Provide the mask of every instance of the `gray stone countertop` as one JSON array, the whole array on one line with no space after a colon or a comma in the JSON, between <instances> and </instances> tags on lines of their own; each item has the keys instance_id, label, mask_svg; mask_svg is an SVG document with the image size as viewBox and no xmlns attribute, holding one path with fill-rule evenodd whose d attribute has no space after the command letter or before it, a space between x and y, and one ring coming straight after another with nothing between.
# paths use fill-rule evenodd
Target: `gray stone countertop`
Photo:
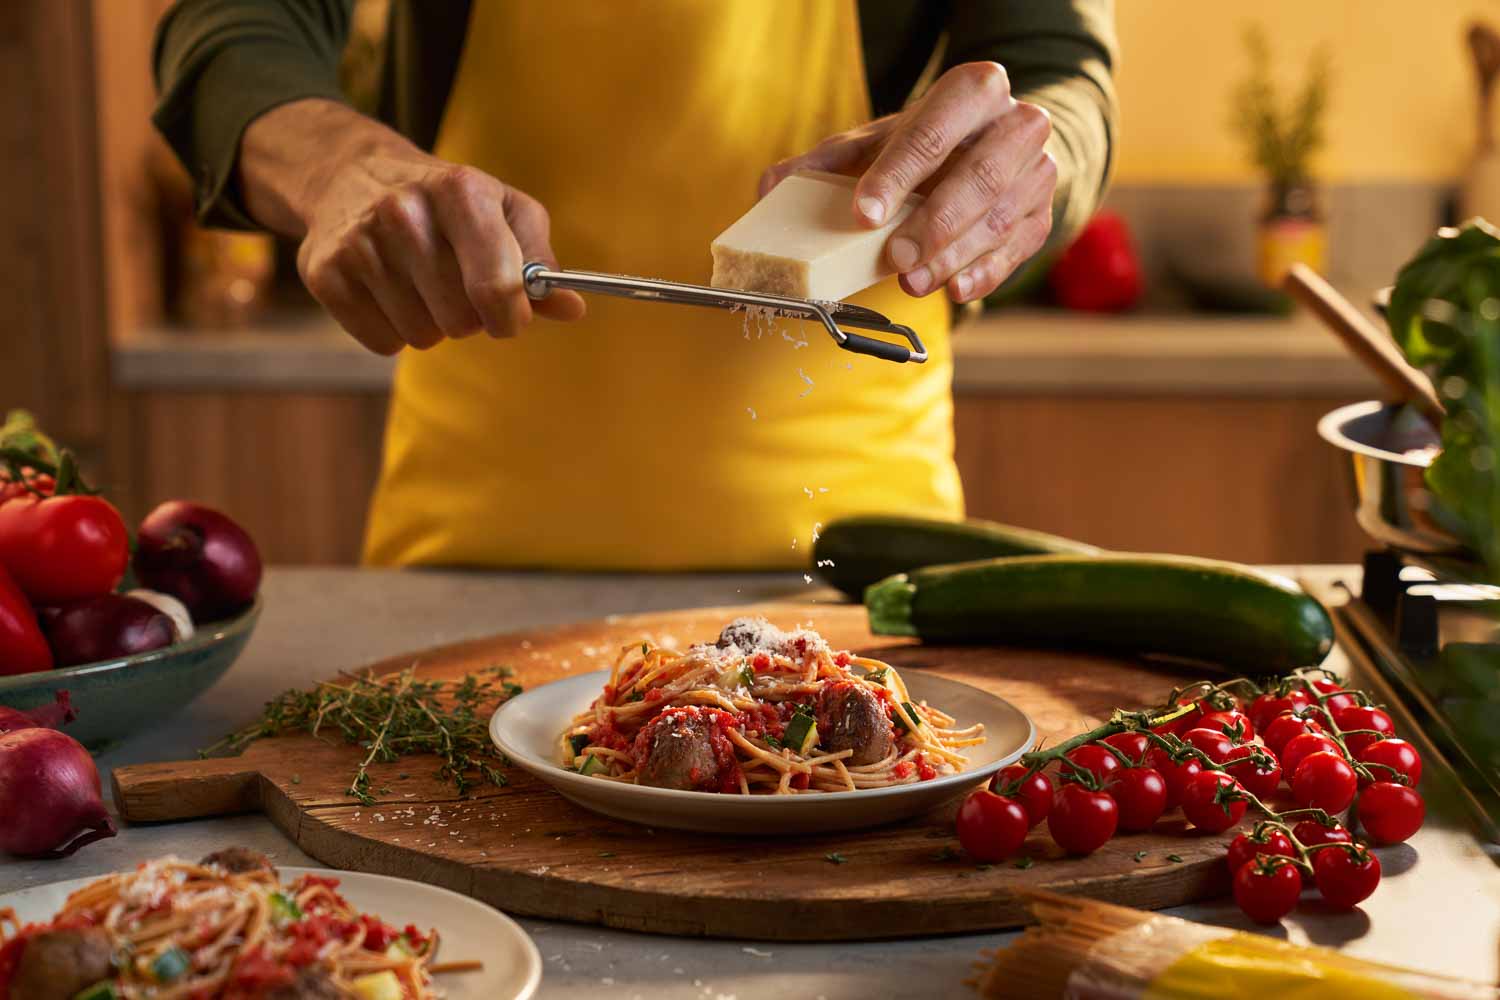
<instances>
[{"instance_id":1,"label":"gray stone countertop","mask_svg":"<svg viewBox=\"0 0 1500 1000\"><path fill-rule=\"evenodd\" d=\"M266 576L264 617L244 656L218 684L185 711L103 755L100 770L129 763L183 758L254 715L259 704L279 691L399 652L514 629L617 614L809 594L798 575L591 576L373 571L348 569L274 569ZM980 950L1005 945L1014 935L991 933L889 942L793 945L664 937L523 918L545 961L541 998L584 996L676 1000L973 996L963 982ZM1430 768L1423 781L1430 808L1427 824L1408 844L1380 850L1386 877L1377 893L1354 913L1326 914L1309 904L1294 912L1275 933L1296 942L1335 946L1360 957L1493 982L1497 975L1497 943L1500 939L1500 874L1495 847L1477 842L1439 775ZM230 842L263 850L283 864L314 864L261 815L123 828L119 837L89 846L70 859L55 861L0 860L0 892L131 867L144 858L169 853L193 857ZM1229 900L1220 900L1170 911L1187 918L1250 930ZM1356 569L1327 567L1300 571L1310 585L1357 577ZM1410 734L1411 721L1398 718L1398 727Z\"/></svg>"}]
</instances>

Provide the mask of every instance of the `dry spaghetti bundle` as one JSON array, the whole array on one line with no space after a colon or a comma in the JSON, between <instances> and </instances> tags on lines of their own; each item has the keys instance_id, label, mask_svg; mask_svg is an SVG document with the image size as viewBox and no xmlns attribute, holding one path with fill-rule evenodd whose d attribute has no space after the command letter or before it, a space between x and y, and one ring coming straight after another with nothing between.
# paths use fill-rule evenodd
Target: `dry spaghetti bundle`
<instances>
[{"instance_id":1,"label":"dry spaghetti bundle","mask_svg":"<svg viewBox=\"0 0 1500 1000\"><path fill-rule=\"evenodd\" d=\"M1384 1000L1496 1000L1500 992L1491 986L1354 959L1328 949L1298 946L1262 935L1203 925L1176 918L1038 890L1022 892L1039 923L1025 930L1011 946L995 953L977 983L982 996L1000 998L1091 1000L1233 1000L1240 997L1361 998Z\"/></svg>"},{"instance_id":2,"label":"dry spaghetti bundle","mask_svg":"<svg viewBox=\"0 0 1500 1000\"><path fill-rule=\"evenodd\" d=\"M659 787L740 794L788 794L850 791L918 781L963 770L967 762L960 750L984 742L983 725L959 727L953 717L933 706L912 700L897 670L884 662L833 650L816 633L801 629L786 633L761 619L739 619L725 628L718 641L681 651L645 640L623 647L600 696L559 735L559 762L590 777Z\"/></svg>"}]
</instances>

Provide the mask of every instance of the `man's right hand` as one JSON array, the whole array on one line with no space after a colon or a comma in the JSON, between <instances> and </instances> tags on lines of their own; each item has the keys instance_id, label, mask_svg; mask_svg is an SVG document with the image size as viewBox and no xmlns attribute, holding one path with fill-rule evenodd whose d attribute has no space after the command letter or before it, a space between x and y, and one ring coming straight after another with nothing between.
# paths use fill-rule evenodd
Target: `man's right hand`
<instances>
[{"instance_id":1,"label":"man's right hand","mask_svg":"<svg viewBox=\"0 0 1500 1000\"><path fill-rule=\"evenodd\" d=\"M561 321L581 318L585 304L574 291L556 290L534 303L526 295L520 272L524 261L541 260L555 268L548 213L538 201L475 168L449 163L427 154L391 130L345 106L327 100L303 100L280 106L259 117L246 130L240 148L239 176L245 204L253 218L282 235L301 239L297 269L310 292L360 344L387 356L408 345L420 349L483 330L496 337L515 336L536 314Z\"/></svg>"}]
</instances>

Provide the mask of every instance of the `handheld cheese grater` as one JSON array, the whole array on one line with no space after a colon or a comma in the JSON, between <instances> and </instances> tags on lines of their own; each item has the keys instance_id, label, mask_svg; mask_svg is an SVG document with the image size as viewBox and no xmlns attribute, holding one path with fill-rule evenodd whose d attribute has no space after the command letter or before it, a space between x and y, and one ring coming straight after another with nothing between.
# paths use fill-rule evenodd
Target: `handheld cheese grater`
<instances>
[{"instance_id":1,"label":"handheld cheese grater","mask_svg":"<svg viewBox=\"0 0 1500 1000\"><path fill-rule=\"evenodd\" d=\"M549 269L544 263L534 261L524 264L522 273L527 295L533 299L544 299L553 287L635 299L724 309L757 308L771 311L776 315L816 320L821 323L839 347L849 351L899 363L927 361L928 354L918 335L909 327L897 324L875 310L839 302L826 302L705 286L584 271ZM849 332L844 327L894 334L905 339L905 344Z\"/></svg>"}]
</instances>

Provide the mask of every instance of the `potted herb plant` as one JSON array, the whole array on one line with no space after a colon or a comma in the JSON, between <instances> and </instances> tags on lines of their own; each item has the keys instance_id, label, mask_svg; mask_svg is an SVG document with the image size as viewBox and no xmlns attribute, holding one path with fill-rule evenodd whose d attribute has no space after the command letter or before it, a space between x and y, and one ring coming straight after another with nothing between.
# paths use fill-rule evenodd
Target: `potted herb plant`
<instances>
[{"instance_id":1,"label":"potted herb plant","mask_svg":"<svg viewBox=\"0 0 1500 1000\"><path fill-rule=\"evenodd\" d=\"M1327 236L1310 162L1324 142L1323 124L1329 91L1330 63L1327 47L1321 47L1312 54L1300 90L1289 102L1282 99L1272 75L1270 46L1263 27L1253 26L1246 29L1245 42L1251 65L1250 74L1233 94L1232 125L1247 143L1253 162L1264 174L1268 185L1265 207L1259 221L1258 266L1261 281L1276 288L1292 263L1300 262L1322 273L1326 268Z\"/></svg>"}]
</instances>

